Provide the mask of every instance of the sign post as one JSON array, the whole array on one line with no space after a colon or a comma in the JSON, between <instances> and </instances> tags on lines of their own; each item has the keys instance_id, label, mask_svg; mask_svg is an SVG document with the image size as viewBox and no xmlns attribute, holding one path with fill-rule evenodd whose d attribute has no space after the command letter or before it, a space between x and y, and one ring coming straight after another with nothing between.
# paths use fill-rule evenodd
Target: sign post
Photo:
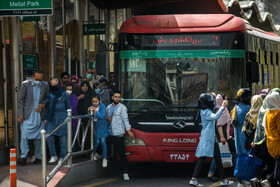
<instances>
[{"instance_id":1,"label":"sign post","mask_svg":"<svg viewBox=\"0 0 280 187\"><path fill-rule=\"evenodd\" d=\"M24 69L33 70L37 70L38 68L37 60L37 56L35 55L23 55L23 67Z\"/></svg>"},{"instance_id":2,"label":"sign post","mask_svg":"<svg viewBox=\"0 0 280 187\"><path fill-rule=\"evenodd\" d=\"M44 15L51 15L52 13L52 9L53 5L52 4L52 0L1 0L0 3L0 16L25 16Z\"/></svg>"},{"instance_id":3,"label":"sign post","mask_svg":"<svg viewBox=\"0 0 280 187\"><path fill-rule=\"evenodd\" d=\"M83 24L83 35L95 35L106 34L106 29L105 24Z\"/></svg>"}]
</instances>

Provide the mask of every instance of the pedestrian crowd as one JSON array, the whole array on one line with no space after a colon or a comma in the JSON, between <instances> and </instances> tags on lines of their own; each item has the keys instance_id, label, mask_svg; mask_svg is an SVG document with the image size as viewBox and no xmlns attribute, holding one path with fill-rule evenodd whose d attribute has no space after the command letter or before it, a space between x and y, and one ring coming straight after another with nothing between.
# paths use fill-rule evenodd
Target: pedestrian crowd
<instances>
[{"instance_id":1,"label":"pedestrian crowd","mask_svg":"<svg viewBox=\"0 0 280 187\"><path fill-rule=\"evenodd\" d=\"M222 93L202 93L198 100L199 113L196 119L201 121L202 127L199 142L195 156L199 158L189 184L193 186L203 186L197 179L207 158L214 158L211 163L208 174L207 179L213 182L220 181L220 185L231 185L234 181L227 180L224 171L224 167L234 167L234 175L238 180L238 186L279 186L280 172L280 89L276 88L271 90L265 89L253 97L250 88L244 88L237 91L235 99L237 103L229 113L227 96ZM20 147L21 153L18 162L23 165L27 163L40 163L42 158L41 149L41 141L40 130L45 129L47 133L53 130L67 118L67 110L72 109L72 115L85 115L94 112L94 147L93 151L95 160L102 156L102 167L107 167L107 144L109 140L119 154L124 180L129 180L125 151L124 138L125 132L130 138L134 138L128 118L127 107L121 103L121 92L116 90L114 73L109 73L109 82L103 75L98 75L95 69L88 68L85 80L81 76L71 75L66 72L61 73L60 78L52 77L48 83L43 81L43 72L39 70L34 71L32 78L24 81L21 85L18 101L18 122L20 126ZM47 139L49 154L49 163L55 163L64 158L67 153L67 127L64 126ZM72 138L73 140L77 130L77 119L72 119ZM90 138L88 133L85 140L85 149L90 149ZM82 129L87 126L89 119L82 118ZM72 147L74 151L79 151L81 147L77 143ZM216 168L218 172L218 178L214 177ZM230 128L234 129L232 134Z\"/></svg>"},{"instance_id":2,"label":"pedestrian crowd","mask_svg":"<svg viewBox=\"0 0 280 187\"><path fill-rule=\"evenodd\" d=\"M196 151L196 155L199 159L196 165L191 179L189 183L192 186L203 186L197 179L204 163L208 157L214 158L211 163L207 179L213 182L220 182L220 186L233 184L235 182L225 179L224 167L225 169L224 159L225 155L221 146L228 145L228 152L232 155L230 157L234 171L233 175L239 180L237 186L249 186L256 187L260 186L269 187L273 187L280 186L280 94L280 89L276 88L271 90L263 89L259 94L252 97L252 91L248 88L238 90L235 98L236 104L230 113L227 108L228 104L226 96L222 94L208 93L204 93L200 95L198 102L199 111L197 120L201 120L202 126L199 143ZM230 127L234 128L234 133L230 135ZM218 177L214 177L216 168L218 172Z\"/></svg>"},{"instance_id":3,"label":"pedestrian crowd","mask_svg":"<svg viewBox=\"0 0 280 187\"><path fill-rule=\"evenodd\" d=\"M74 75L70 76L69 72L61 72L60 79L56 77L52 77L47 84L43 79L43 72L39 70L34 71L32 78L28 79L22 83L18 100L18 122L20 125L20 147L21 153L17 163L23 165L30 163L41 163L42 156L41 149L41 137L40 133L43 128L47 133L53 130L67 118L67 110L71 109L73 116L78 115L86 115L93 111L94 115L93 125L94 123L94 160L100 159L102 151L102 167L107 167L108 163L107 158L107 142L110 141L120 156L124 180L129 180L126 157L124 147L124 134L127 133L132 139L134 135L130 130L131 127L128 120L127 108L120 103L121 97L121 92L115 89L115 79L113 71L109 75L109 82L104 75L98 75L95 69L88 67L85 80L80 76ZM67 129L66 124L47 139L47 143L49 155L49 164L56 163L63 159L67 153ZM77 119L72 119L72 140L74 139L77 129L78 122ZM85 141L84 149L90 149L90 132L88 131ZM87 118L83 118L81 128L85 128L90 120ZM82 149L76 142L72 147L73 151L78 151ZM100 143L101 149L97 149Z\"/></svg>"}]
</instances>

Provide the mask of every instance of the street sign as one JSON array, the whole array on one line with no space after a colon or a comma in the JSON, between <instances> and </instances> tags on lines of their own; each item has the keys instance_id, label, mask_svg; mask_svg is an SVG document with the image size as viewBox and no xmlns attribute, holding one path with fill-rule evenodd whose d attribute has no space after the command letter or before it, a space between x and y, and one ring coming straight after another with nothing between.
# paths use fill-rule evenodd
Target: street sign
<instances>
[{"instance_id":1,"label":"street sign","mask_svg":"<svg viewBox=\"0 0 280 187\"><path fill-rule=\"evenodd\" d=\"M89 68L95 69L96 67L96 61L89 61Z\"/></svg>"},{"instance_id":2,"label":"street sign","mask_svg":"<svg viewBox=\"0 0 280 187\"><path fill-rule=\"evenodd\" d=\"M21 16L20 19L21 22L29 22L36 21L40 21L40 16Z\"/></svg>"},{"instance_id":3,"label":"street sign","mask_svg":"<svg viewBox=\"0 0 280 187\"><path fill-rule=\"evenodd\" d=\"M84 24L83 27L83 35L95 35L106 34L106 28L105 24Z\"/></svg>"},{"instance_id":4,"label":"street sign","mask_svg":"<svg viewBox=\"0 0 280 187\"><path fill-rule=\"evenodd\" d=\"M43 15L48 15L52 14L52 0L0 0L0 16L24 16Z\"/></svg>"},{"instance_id":5,"label":"street sign","mask_svg":"<svg viewBox=\"0 0 280 187\"><path fill-rule=\"evenodd\" d=\"M38 69L37 56L35 55L23 55L23 68L26 69L32 70L36 70Z\"/></svg>"}]
</instances>

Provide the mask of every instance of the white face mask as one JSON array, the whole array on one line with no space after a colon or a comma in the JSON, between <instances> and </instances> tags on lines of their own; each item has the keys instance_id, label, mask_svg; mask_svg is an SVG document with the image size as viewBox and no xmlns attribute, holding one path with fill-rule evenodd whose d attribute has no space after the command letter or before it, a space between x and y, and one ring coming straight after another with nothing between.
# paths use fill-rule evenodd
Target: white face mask
<instances>
[{"instance_id":1,"label":"white face mask","mask_svg":"<svg viewBox=\"0 0 280 187\"><path fill-rule=\"evenodd\" d=\"M72 91L70 90L66 90L66 91L70 96L72 93Z\"/></svg>"}]
</instances>

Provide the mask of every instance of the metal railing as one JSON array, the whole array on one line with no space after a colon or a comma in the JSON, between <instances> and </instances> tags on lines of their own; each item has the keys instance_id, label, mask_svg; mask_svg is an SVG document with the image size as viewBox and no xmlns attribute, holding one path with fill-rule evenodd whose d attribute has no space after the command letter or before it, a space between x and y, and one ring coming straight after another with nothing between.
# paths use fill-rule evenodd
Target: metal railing
<instances>
[{"instance_id":1,"label":"metal railing","mask_svg":"<svg viewBox=\"0 0 280 187\"><path fill-rule=\"evenodd\" d=\"M48 183L66 162L68 167L72 167L72 157L75 156L86 154L90 153L90 159L92 162L94 157L93 152L93 110L91 110L89 115L86 115L72 116L72 110L68 108L67 113L68 117L60 124L55 128L46 134L46 130L41 130L41 134L42 154L42 177L43 187L46 187ZM47 139L51 136L66 124L67 124L67 148L68 152L64 158L58 162L58 163L52 171L47 175L46 164L47 164L46 147L46 143ZM89 118L89 120L83 132L82 142L80 146L81 151L79 151L72 153L72 149L75 145L77 140L79 140L79 136L81 127L81 119L83 119L84 118ZM84 150L85 143L86 137L89 127L91 128L91 145L90 149L86 150ZM73 142L72 141L72 119L78 119L77 127Z\"/></svg>"}]
</instances>

